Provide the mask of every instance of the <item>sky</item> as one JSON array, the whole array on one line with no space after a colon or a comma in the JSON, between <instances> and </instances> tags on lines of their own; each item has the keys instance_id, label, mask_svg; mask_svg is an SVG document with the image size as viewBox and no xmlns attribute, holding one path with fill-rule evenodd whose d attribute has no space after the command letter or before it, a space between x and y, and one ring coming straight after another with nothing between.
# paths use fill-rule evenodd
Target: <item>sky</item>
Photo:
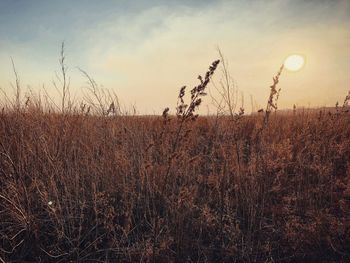
<instances>
[{"instance_id":1,"label":"sky","mask_svg":"<svg viewBox=\"0 0 350 263\"><path fill-rule=\"evenodd\" d=\"M257 109L266 105L272 79L287 56L291 54L302 54L306 60L305 66L298 72L283 71L279 85L281 89L279 108L292 108L294 104L309 107L334 106L337 101L342 102L350 88L350 0L274 0L270 1L244 0L229 1L161 0L98 1L80 0L73 1L21 0L0 0L0 88L10 95L14 81L11 57L19 74L24 98L27 88L39 93L43 86L51 97L59 100L59 95L52 83L59 71L59 57L61 42L65 42L66 61L71 91L77 101L81 100L88 84L78 67L89 73L100 86L116 93L124 107L135 106L139 114L160 114L165 107L175 108L179 89L186 84L189 89L198 83L197 76L205 73L210 63L219 57L216 48L220 48L227 62L230 73L244 99L244 105L248 113L251 109L251 97ZM207 96L202 107L210 112L215 111L211 97ZM213 79L218 83L220 79L219 70Z\"/></svg>"}]
</instances>

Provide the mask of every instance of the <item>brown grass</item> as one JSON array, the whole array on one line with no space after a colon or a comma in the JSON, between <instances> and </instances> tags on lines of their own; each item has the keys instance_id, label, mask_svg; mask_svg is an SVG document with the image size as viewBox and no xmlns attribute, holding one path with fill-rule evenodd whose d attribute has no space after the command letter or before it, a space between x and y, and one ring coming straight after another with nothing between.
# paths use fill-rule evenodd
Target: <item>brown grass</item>
<instances>
[{"instance_id":1,"label":"brown grass","mask_svg":"<svg viewBox=\"0 0 350 263\"><path fill-rule=\"evenodd\" d=\"M177 116L169 116L167 109L160 117L122 116L94 116L83 111L61 111L64 113L48 113L35 106L3 110L0 116L0 261L21 262L253 262L350 262L350 115L346 113L336 114L311 114L307 112L290 115L271 114L267 125L261 128L266 116L245 116L234 121L229 117L198 117L193 113L200 103L199 96L205 90L206 76L193 91L189 104L185 106L184 89L180 91Z\"/></svg>"}]
</instances>

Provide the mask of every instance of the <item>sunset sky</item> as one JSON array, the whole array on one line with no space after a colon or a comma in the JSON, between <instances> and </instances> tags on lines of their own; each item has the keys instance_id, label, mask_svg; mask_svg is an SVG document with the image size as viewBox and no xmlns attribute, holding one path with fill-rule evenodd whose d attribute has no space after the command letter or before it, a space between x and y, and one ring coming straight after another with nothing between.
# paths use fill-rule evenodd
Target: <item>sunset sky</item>
<instances>
[{"instance_id":1,"label":"sunset sky","mask_svg":"<svg viewBox=\"0 0 350 263\"><path fill-rule=\"evenodd\" d=\"M250 94L259 106L263 107L266 103L272 78L287 56L295 53L305 55L306 65L298 72L283 72L279 84L282 89L279 104L280 108L292 108L293 104L300 106L334 106L337 101L342 102L350 87L350 0L327 0L231 1L158 0L118 1L83 1L0 0L0 85L3 90L11 91L10 83L14 81L10 56L14 60L24 91L28 86L37 91L44 85L52 97L59 97L51 82L59 68L58 60L61 42L65 42L72 93L79 99L87 82L76 67L86 70L101 85L116 92L125 106L135 105L141 114L158 114L166 107L174 108L179 88L184 85L191 87L196 84L198 74L204 74L210 63L218 58L216 47L220 47L229 64L230 71L244 97L247 111L251 111ZM209 105L212 101L208 96L205 100Z\"/></svg>"}]
</instances>

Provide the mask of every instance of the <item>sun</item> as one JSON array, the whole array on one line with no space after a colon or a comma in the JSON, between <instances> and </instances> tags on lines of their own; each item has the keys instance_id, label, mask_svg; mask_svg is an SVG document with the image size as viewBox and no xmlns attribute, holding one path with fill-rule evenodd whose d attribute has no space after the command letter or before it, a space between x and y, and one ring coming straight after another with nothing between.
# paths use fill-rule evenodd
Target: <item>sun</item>
<instances>
[{"instance_id":1,"label":"sun","mask_svg":"<svg viewBox=\"0 0 350 263\"><path fill-rule=\"evenodd\" d=\"M305 60L303 56L295 54L294 54L287 57L284 63L284 67L289 70L292 71L297 71L301 69L304 65L305 64Z\"/></svg>"}]
</instances>

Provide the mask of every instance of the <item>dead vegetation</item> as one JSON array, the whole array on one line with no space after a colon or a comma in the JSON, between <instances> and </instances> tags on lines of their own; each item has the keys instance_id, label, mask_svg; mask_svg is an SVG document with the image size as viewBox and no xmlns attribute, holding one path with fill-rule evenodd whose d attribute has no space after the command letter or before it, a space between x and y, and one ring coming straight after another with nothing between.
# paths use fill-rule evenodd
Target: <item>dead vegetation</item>
<instances>
[{"instance_id":1,"label":"dead vegetation","mask_svg":"<svg viewBox=\"0 0 350 263\"><path fill-rule=\"evenodd\" d=\"M263 115L235 117L232 100L228 106L229 116L199 117L195 113L208 84L219 63L215 60L204 77L199 77L199 85L191 90L188 105L184 87L180 91L175 115L169 115L169 109L165 109L162 116L147 117L110 114L93 80L88 74L95 104L75 109L67 106L69 98L67 84L63 84L64 99L61 112L44 110L38 99L23 105L17 97L14 106L5 108L0 115L0 260L6 262L261 262L348 262L350 258L350 116L345 112L338 114L312 114L307 112L290 115L270 114L268 110ZM275 91L269 99L270 110L275 104L277 77L274 82ZM86 107L96 107L95 115L88 112Z\"/></svg>"}]
</instances>

